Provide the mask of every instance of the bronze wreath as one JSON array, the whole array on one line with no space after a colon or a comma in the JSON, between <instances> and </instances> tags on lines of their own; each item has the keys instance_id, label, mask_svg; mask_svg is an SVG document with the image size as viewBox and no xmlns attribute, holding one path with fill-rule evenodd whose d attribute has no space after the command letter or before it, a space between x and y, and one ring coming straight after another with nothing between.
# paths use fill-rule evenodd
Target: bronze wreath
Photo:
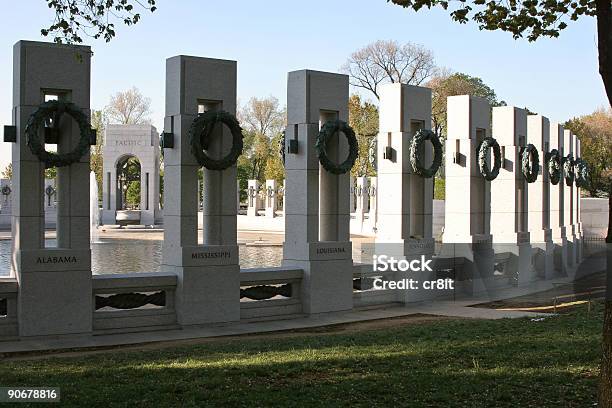
<instances>
[{"instance_id":1,"label":"bronze wreath","mask_svg":"<svg viewBox=\"0 0 612 408\"><path fill-rule=\"evenodd\" d=\"M11 190L10 186L4 185L1 190L1 194L6 196L10 195L12 190Z\"/></svg>"},{"instance_id":2,"label":"bronze wreath","mask_svg":"<svg viewBox=\"0 0 612 408\"><path fill-rule=\"evenodd\" d=\"M567 186L571 186L574 181L575 177L575 172L574 167L575 163L571 154L568 154L567 156L562 159L562 163L564 172L564 176L565 180Z\"/></svg>"},{"instance_id":3,"label":"bronze wreath","mask_svg":"<svg viewBox=\"0 0 612 408\"><path fill-rule=\"evenodd\" d=\"M540 166L539 161L539 154L536 148L533 144L529 144L521 150L521 169L523 174L525 178L528 183L532 183L536 181L538 176ZM530 156L531 158L531 166L530 163Z\"/></svg>"},{"instance_id":4,"label":"bronze wreath","mask_svg":"<svg viewBox=\"0 0 612 408\"><path fill-rule=\"evenodd\" d=\"M546 155L546 162L550 179L551 184L556 185L559 183L561 176L561 162L559 153L557 149L553 149L548 153Z\"/></svg>"},{"instance_id":5,"label":"bronze wreath","mask_svg":"<svg viewBox=\"0 0 612 408\"><path fill-rule=\"evenodd\" d=\"M352 128L345 122L339 120L326 122L321 129L317 138L315 146L318 154L319 161L325 170L333 174L344 174L351 170L358 156L358 142ZM340 164L336 164L331 161L327 155L327 144L329 140L336 132L340 132L344 133L347 139L349 147L349 153L347 159Z\"/></svg>"},{"instance_id":6,"label":"bronze wreath","mask_svg":"<svg viewBox=\"0 0 612 408\"><path fill-rule=\"evenodd\" d=\"M45 168L60 167L68 166L79 161L89 151L91 136L91 129L89 119L78 106L73 103L60 101L49 101L41 104L37 110L31 115L26 126L25 133L27 137L27 144L33 154L37 156L41 162L45 163ZM78 125L80 130L80 136L79 143L71 152L63 154L45 151L45 141L40 139L39 130L44 126L46 119L53 118L56 120L65 113L72 117Z\"/></svg>"},{"instance_id":7,"label":"bronze wreath","mask_svg":"<svg viewBox=\"0 0 612 408\"><path fill-rule=\"evenodd\" d=\"M588 166L587 162L580 158L577 158L575 162L576 169L575 173L576 177L575 178L576 186L580 188L588 188L590 175Z\"/></svg>"},{"instance_id":8,"label":"bronze wreath","mask_svg":"<svg viewBox=\"0 0 612 408\"><path fill-rule=\"evenodd\" d=\"M491 137L486 137L479 145L477 149L478 157L478 164L480 172L486 181L492 181L498 176L501 165L501 150L497 140ZM487 161L487 154L490 147L493 151L493 167L491 170Z\"/></svg>"},{"instance_id":9,"label":"bronze wreath","mask_svg":"<svg viewBox=\"0 0 612 408\"><path fill-rule=\"evenodd\" d=\"M424 178L432 178L438 170L442 162L442 145L437 135L430 130L420 129L414 136L411 141L409 149L411 167L414 173ZM419 158L419 151L423 143L428 140L433 144L434 155L432 165L427 169L424 168Z\"/></svg>"},{"instance_id":10,"label":"bronze wreath","mask_svg":"<svg viewBox=\"0 0 612 408\"><path fill-rule=\"evenodd\" d=\"M223 111L208 111L197 116L192 123L189 132L191 150L198 163L210 170L224 170L234 165L237 161L243 150L243 137L242 130L236 117L230 113ZM210 145L210 139L212 131L218 122L225 124L231 131L233 143L230 151L226 156L221 159L213 159L204 152Z\"/></svg>"}]
</instances>

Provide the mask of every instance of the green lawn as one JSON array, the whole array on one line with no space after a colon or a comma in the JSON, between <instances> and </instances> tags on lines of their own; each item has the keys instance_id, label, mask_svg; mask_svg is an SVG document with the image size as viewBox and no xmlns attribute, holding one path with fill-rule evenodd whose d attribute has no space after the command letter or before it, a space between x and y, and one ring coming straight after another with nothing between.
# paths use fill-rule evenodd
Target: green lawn
<instances>
[{"instance_id":1,"label":"green lawn","mask_svg":"<svg viewBox=\"0 0 612 408\"><path fill-rule=\"evenodd\" d=\"M239 340L221 340L199 345L143 351L118 351L79 357L0 362L0 386L60 386L63 406L87 407L100 406L154 407L173 406L306 406L515 407L589 407L595 402L603 306L597 305L588 317L584 306L570 313L536 322L528 319L495 321L454 320L438 321L365 331L278 338L243 338Z\"/></svg>"}]
</instances>

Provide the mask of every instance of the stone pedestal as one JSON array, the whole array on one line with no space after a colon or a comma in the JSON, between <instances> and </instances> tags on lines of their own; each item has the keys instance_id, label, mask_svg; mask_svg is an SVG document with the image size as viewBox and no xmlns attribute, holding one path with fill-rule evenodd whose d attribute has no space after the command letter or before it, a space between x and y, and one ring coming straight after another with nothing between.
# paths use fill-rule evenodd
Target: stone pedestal
<instances>
[{"instance_id":1,"label":"stone pedestal","mask_svg":"<svg viewBox=\"0 0 612 408\"><path fill-rule=\"evenodd\" d=\"M177 318L180 325L192 325L236 321L240 319L240 292L239 265L236 226L237 205L235 196L227 193L236 187L236 165L221 171L204 169L202 245L198 245L197 229L198 195L198 170L200 166L191 152L189 140L189 128L198 114L210 110L223 110L232 114L236 113L236 61L231 61L183 56L168 58L166 65L166 107L165 132L174 134L174 147L164 149L165 174L164 215L164 238L162 270L175 273L178 278L176 297ZM228 128L219 126L213 132L207 154L214 158L220 158L222 153L229 151L232 141Z\"/></svg>"},{"instance_id":2,"label":"stone pedestal","mask_svg":"<svg viewBox=\"0 0 612 408\"><path fill-rule=\"evenodd\" d=\"M550 123L548 119L540 115L528 115L527 142L533 144L538 152L540 160L540 171L537 180L533 183L528 184L528 228L533 251L533 265L538 277L548 279L554 277L554 248L550 219L550 180L545 161L546 155L550 150Z\"/></svg>"},{"instance_id":3,"label":"stone pedestal","mask_svg":"<svg viewBox=\"0 0 612 408\"><path fill-rule=\"evenodd\" d=\"M276 212L278 209L277 191L278 189L276 180L266 180L265 197L265 213L266 217L270 217L272 218L276 217Z\"/></svg>"},{"instance_id":4,"label":"stone pedestal","mask_svg":"<svg viewBox=\"0 0 612 408\"><path fill-rule=\"evenodd\" d=\"M351 309L353 296L353 275L352 248L349 235L350 215L349 211L350 199L349 174L336 175L328 172L320 166L315 145L321 126L329 120L348 121L348 76L308 70L289 72L287 102L288 122L286 133L286 141L297 140L298 153L286 152L285 166L286 170L285 235L283 265L300 267L305 271L301 287L304 311L311 314ZM337 163L343 162L348 153L348 144L343 134L332 137L327 146L328 156Z\"/></svg>"},{"instance_id":5,"label":"stone pedestal","mask_svg":"<svg viewBox=\"0 0 612 408\"><path fill-rule=\"evenodd\" d=\"M566 228L564 224L564 216L565 212L564 207L565 187L565 183L562 176L558 184L550 186L550 222L552 237L554 248L553 263L555 275L564 276L568 274L567 241ZM564 129L560 124L553 122L550 125L550 150L556 149L561 155L564 150Z\"/></svg>"},{"instance_id":6,"label":"stone pedestal","mask_svg":"<svg viewBox=\"0 0 612 408\"><path fill-rule=\"evenodd\" d=\"M491 230L495 252L509 254L511 261L507 263L504 272L515 284L522 285L530 282L537 278L534 269L531 264L531 248L528 227L528 193L527 182L521 170L520 152L527 143L527 116L525 110L510 106L493 108L493 136L501 146L502 166L498 176L491 184ZM511 258L517 257L516 261Z\"/></svg>"},{"instance_id":7,"label":"stone pedestal","mask_svg":"<svg viewBox=\"0 0 612 408\"><path fill-rule=\"evenodd\" d=\"M258 212L263 208L261 197L260 199L260 185L258 180L248 180L247 195L248 204L247 205L247 216L259 216Z\"/></svg>"},{"instance_id":8,"label":"stone pedestal","mask_svg":"<svg viewBox=\"0 0 612 408\"><path fill-rule=\"evenodd\" d=\"M377 147L378 179L378 215L376 245L376 254L384 254L396 251L390 248L397 247L403 256L409 261L424 256L431 257L434 252L434 240L432 236L433 178L423 178L413 173L409 159L409 148L412 138L421 129L431 129L431 89L401 84L388 84L380 87L380 123ZM404 302L422 300L422 295L413 290L403 290L398 292L398 300ZM426 143L421 153L423 166L428 167L432 164L433 150L431 144ZM431 279L433 272L424 272L417 274L409 272L410 276L404 276L422 281Z\"/></svg>"},{"instance_id":9,"label":"stone pedestal","mask_svg":"<svg viewBox=\"0 0 612 408\"><path fill-rule=\"evenodd\" d=\"M576 194L575 183L574 181L571 186L567 185L564 178L564 224L566 228L567 244L567 263L571 271L571 274L575 273L576 265L576 255L577 241L575 219L575 212L574 208L576 203L575 194ZM571 155L575 160L576 156L574 150L574 139L575 137L571 131L567 129L565 129L563 134L564 146L563 156Z\"/></svg>"},{"instance_id":10,"label":"stone pedestal","mask_svg":"<svg viewBox=\"0 0 612 408\"><path fill-rule=\"evenodd\" d=\"M26 142L25 128L29 118L45 100L56 99L73 102L88 116L90 111L90 48L85 46L70 46L38 42L20 41L14 47L13 119L17 129L17 140L12 149L13 177L12 181L13 207L13 251L12 272L19 282L18 304L19 336L42 336L87 333L92 332L93 300L92 293L89 208L89 152L77 162L57 169L57 248L46 248L44 237L45 222L44 211L44 165L30 150ZM67 153L74 149L81 137L78 126L68 115L63 115L59 122L58 153Z\"/></svg>"},{"instance_id":11,"label":"stone pedestal","mask_svg":"<svg viewBox=\"0 0 612 408\"><path fill-rule=\"evenodd\" d=\"M479 292L489 285L488 281L494 277L494 256L490 231L491 219L491 182L486 181L480 172L478 164L478 149L481 142L487 137L491 136L491 109L489 103L484 99L467 95L452 96L447 99L447 118L448 134L446 143L445 190L445 222L443 240L445 247L452 246L452 253L457 257L463 258L464 264L462 269L464 282L456 282L459 290L469 295ZM488 161L492 167L492 153Z\"/></svg>"}]
</instances>

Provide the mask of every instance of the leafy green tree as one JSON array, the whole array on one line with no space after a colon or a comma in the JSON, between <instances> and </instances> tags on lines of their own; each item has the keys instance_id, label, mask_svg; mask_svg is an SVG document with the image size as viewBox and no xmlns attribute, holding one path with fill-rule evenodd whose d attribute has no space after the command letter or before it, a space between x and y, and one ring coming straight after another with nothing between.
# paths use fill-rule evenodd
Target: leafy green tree
<instances>
[{"instance_id":1,"label":"leafy green tree","mask_svg":"<svg viewBox=\"0 0 612 408\"><path fill-rule=\"evenodd\" d=\"M98 196L102 198L103 176L103 156L102 152L104 141L105 118L102 110L93 110L91 114L91 127L96 130L96 145L92 146L90 152L90 169L94 172L98 187Z\"/></svg>"},{"instance_id":2,"label":"leafy green tree","mask_svg":"<svg viewBox=\"0 0 612 408\"><path fill-rule=\"evenodd\" d=\"M128 186L126 193L126 204L131 208L136 208L140 203L140 181L132 181Z\"/></svg>"},{"instance_id":3,"label":"leafy green tree","mask_svg":"<svg viewBox=\"0 0 612 408\"><path fill-rule=\"evenodd\" d=\"M608 194L609 181L607 176L607 172L612 169L612 109L600 109L588 115L573 119L565 123L565 127L569 129L580 138L581 144L581 157L587 162L590 172L590 178L587 189L591 197L603 196Z\"/></svg>"},{"instance_id":4,"label":"leafy green tree","mask_svg":"<svg viewBox=\"0 0 612 408\"><path fill-rule=\"evenodd\" d=\"M449 96L464 95L470 95L480 97L487 100L493 106L498 106L505 105L505 101L499 101L497 96L494 90L483 82L481 78L475 77L462 73L443 73L431 79L426 85L432 89L432 130L442 139L446 139L447 113L447 99Z\"/></svg>"},{"instance_id":5,"label":"leafy green tree","mask_svg":"<svg viewBox=\"0 0 612 408\"><path fill-rule=\"evenodd\" d=\"M41 30L42 36L51 36L56 43L83 43L83 37L102 38L107 42L115 37L115 21L130 26L140 21L141 15L137 10L143 10L151 12L156 10L156 0L66 0L46 0L48 7L54 14L54 19L51 25Z\"/></svg>"},{"instance_id":6,"label":"leafy green tree","mask_svg":"<svg viewBox=\"0 0 612 408\"><path fill-rule=\"evenodd\" d=\"M376 170L373 165L370 155L370 148L375 141L378 133L379 115L377 106L367 101L362 101L361 97L357 94L352 94L349 99L349 123L355 132L359 145L359 155L355 164L351 172L354 176L376 176Z\"/></svg>"}]
</instances>

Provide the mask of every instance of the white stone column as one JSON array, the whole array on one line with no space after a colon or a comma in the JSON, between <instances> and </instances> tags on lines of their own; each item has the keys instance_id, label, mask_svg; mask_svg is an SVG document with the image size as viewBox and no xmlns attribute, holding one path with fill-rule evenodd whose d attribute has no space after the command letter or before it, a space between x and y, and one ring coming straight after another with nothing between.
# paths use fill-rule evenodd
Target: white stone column
<instances>
[{"instance_id":1,"label":"white stone column","mask_svg":"<svg viewBox=\"0 0 612 408\"><path fill-rule=\"evenodd\" d=\"M433 178L423 178L413 173L409 159L409 148L411 140L420 129L431 130L431 89L427 88L400 84L388 84L380 87L380 123L377 147L378 179L378 217L376 243L376 253L404 257L408 260L419 259L423 256L431 257L434 252L434 240L432 236L433 188ZM432 291L398 290L398 300L404 302L417 301L432 296ZM422 162L426 168L432 164L433 150L430 143L425 143ZM398 279L415 278L412 272L399 273ZM428 280L432 277L423 272L416 277L420 281Z\"/></svg>"},{"instance_id":2,"label":"white stone column","mask_svg":"<svg viewBox=\"0 0 612 408\"><path fill-rule=\"evenodd\" d=\"M319 165L315 145L320 128L325 121L334 118L348 122L348 76L307 70L289 72L287 103L288 123L286 131L287 147L290 141L297 140L298 153L286 152L285 240L283 265L300 267L305 271L301 287L305 313L317 313L352 309L353 284L352 247L349 238L349 224L350 220L349 205L350 197L349 174L337 175L329 173ZM345 135L331 139L327 146L332 160L344 161L348 150Z\"/></svg>"},{"instance_id":3,"label":"white stone column","mask_svg":"<svg viewBox=\"0 0 612 408\"><path fill-rule=\"evenodd\" d=\"M241 210L240 209L240 192L241 194L240 181L238 180L236 180L236 192L237 196L236 199L237 211Z\"/></svg>"},{"instance_id":4,"label":"white stone column","mask_svg":"<svg viewBox=\"0 0 612 408\"><path fill-rule=\"evenodd\" d=\"M25 130L28 120L47 96L52 94L74 103L88 116L90 111L90 48L86 46L64 45L25 41L19 41L14 47L13 117L18 136L12 150L13 180L13 249L12 272L18 280L18 316L20 336L47 336L84 333L91 333L93 312L92 295L89 206L89 187L89 151L77 162L65 167L58 168L57 189L58 220L57 227L57 248L45 248L44 233L44 164L32 153L27 145ZM63 115L59 123L59 137L57 150L60 154L72 151L81 138L78 126L68 115Z\"/></svg>"},{"instance_id":5,"label":"white stone column","mask_svg":"<svg viewBox=\"0 0 612 408\"><path fill-rule=\"evenodd\" d=\"M487 137L491 137L491 107L485 99L466 95L447 97L447 135L445 161L445 223L443 237L445 250L464 260L463 270L468 279L455 283L458 291L471 295L483 291L493 277L494 256L490 231L491 219L491 183L484 178L480 171L478 163L478 149L481 142ZM488 154L488 162L491 169L493 165L493 154Z\"/></svg>"},{"instance_id":6,"label":"white stone column","mask_svg":"<svg viewBox=\"0 0 612 408\"><path fill-rule=\"evenodd\" d=\"M535 146L539 154L540 168L538 179L533 183L528 184L528 227L533 254L533 263L538 277L549 279L554 276L554 248L550 218L550 180L545 160L547 154L550 150L550 122L547 118L540 115L529 115L527 119L527 142Z\"/></svg>"},{"instance_id":7,"label":"white stone column","mask_svg":"<svg viewBox=\"0 0 612 408\"><path fill-rule=\"evenodd\" d=\"M248 180L247 195L248 204L247 209L247 216L255 217L259 215L258 213L261 208L260 189L260 185L258 180Z\"/></svg>"},{"instance_id":8,"label":"white stone column","mask_svg":"<svg viewBox=\"0 0 612 408\"><path fill-rule=\"evenodd\" d=\"M350 198L349 209L350 213L351 213L355 212L356 208L356 180L354 176L350 175L349 179L350 187Z\"/></svg>"},{"instance_id":9,"label":"white stone column","mask_svg":"<svg viewBox=\"0 0 612 408\"><path fill-rule=\"evenodd\" d=\"M275 179L266 180L265 197L265 216L273 218L276 217L276 212L278 208L277 195L277 183Z\"/></svg>"},{"instance_id":10,"label":"white stone column","mask_svg":"<svg viewBox=\"0 0 612 408\"><path fill-rule=\"evenodd\" d=\"M578 267L582 261L583 255L583 238L582 223L580 218L581 196L581 190L575 182L573 186L574 190L574 221L576 237L576 254L575 252L576 260L576 266ZM575 158L581 157L581 147L579 138L576 136L574 136L574 154Z\"/></svg>"},{"instance_id":11,"label":"white stone column","mask_svg":"<svg viewBox=\"0 0 612 408\"><path fill-rule=\"evenodd\" d=\"M4 215L10 215L12 212L12 194L11 179L0 179L0 213Z\"/></svg>"},{"instance_id":12,"label":"white stone column","mask_svg":"<svg viewBox=\"0 0 612 408\"><path fill-rule=\"evenodd\" d=\"M493 136L501 146L503 164L498 176L491 184L491 232L496 253L510 253L518 262L507 262L505 273L510 274L514 282L520 285L526 284L536 278L531 262L531 248L528 227L528 195L527 182L521 171L521 150L527 143L527 115L525 110L510 106L493 107Z\"/></svg>"},{"instance_id":13,"label":"white stone column","mask_svg":"<svg viewBox=\"0 0 612 408\"><path fill-rule=\"evenodd\" d=\"M566 228L567 240L567 262L569 269L568 271L571 277L575 273L576 263L576 233L574 221L575 193L574 183L569 187L563 178L564 188L564 224ZM574 135L570 130L566 129L564 131L564 151L563 156L571 155L575 159L576 157L574 153Z\"/></svg>"},{"instance_id":14,"label":"white stone column","mask_svg":"<svg viewBox=\"0 0 612 408\"><path fill-rule=\"evenodd\" d=\"M240 291L238 250L236 232L236 198L232 192L236 185L236 165L222 171L204 170L203 239L203 245L198 245L197 228L198 196L198 170L200 166L191 152L189 140L189 129L200 110L219 109L235 115L236 109L236 62L232 61L184 56L175 56L166 61L166 109L165 132L173 134L174 147L164 149L164 189L164 240L162 270L175 273L178 278L176 301L177 317L181 326L217 322L237 321L240 317ZM224 127L212 135L211 144L207 153L218 159L220 150L229 151L232 140L229 130Z\"/></svg>"},{"instance_id":15,"label":"white stone column","mask_svg":"<svg viewBox=\"0 0 612 408\"><path fill-rule=\"evenodd\" d=\"M376 232L377 230L377 226L378 208L377 204L378 188L378 184L377 177L370 177L368 192L369 200L369 219L370 227L371 231Z\"/></svg>"},{"instance_id":16,"label":"white stone column","mask_svg":"<svg viewBox=\"0 0 612 408\"><path fill-rule=\"evenodd\" d=\"M567 260L567 241L566 228L564 222L564 196L565 182L563 178L563 172L561 168L561 176L557 185L551 185L550 190L550 224L552 232L552 238L554 246L554 267L556 275L566 275L568 267ZM564 148L564 127L555 122L550 122L550 150L556 149L562 158Z\"/></svg>"},{"instance_id":17,"label":"white stone column","mask_svg":"<svg viewBox=\"0 0 612 408\"><path fill-rule=\"evenodd\" d=\"M361 176L356 178L355 192L356 202L356 207L355 211L356 223L358 228L360 232L363 232L363 226L365 218L365 214L368 210L369 195L368 192L368 180L366 176Z\"/></svg>"}]
</instances>

